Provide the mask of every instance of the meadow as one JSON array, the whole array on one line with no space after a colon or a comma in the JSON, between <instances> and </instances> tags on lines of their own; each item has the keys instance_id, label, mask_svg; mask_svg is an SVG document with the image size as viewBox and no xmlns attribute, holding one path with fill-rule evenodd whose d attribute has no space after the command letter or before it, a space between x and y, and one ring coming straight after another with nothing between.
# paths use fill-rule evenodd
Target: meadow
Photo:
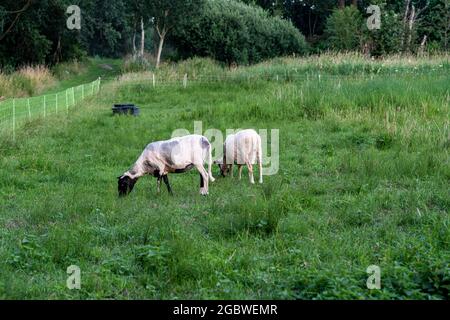
<instances>
[{"instance_id":1,"label":"meadow","mask_svg":"<svg viewBox=\"0 0 450 320\"><path fill-rule=\"evenodd\" d=\"M103 85L99 94L66 113L27 121L17 132L15 141L6 133L0 137L0 299L396 299L448 299L450 287L450 120L450 65L446 56L434 59L399 58L382 61L373 61L351 56L325 57L319 58L285 58L228 71L206 59L194 59L174 65L167 65L156 72L158 81L154 88L149 72L124 75ZM174 197L169 196L164 188L157 195L155 178L142 177L129 197L118 199L116 178L131 166L148 142L169 138L175 129L184 128L193 131L194 121L202 121L203 129L216 128L224 131L229 128L280 129L280 166L277 175L264 177L264 184L249 185L246 168L242 180L219 177L217 167L213 172L217 179L210 187L210 195L202 198L198 191L198 172L170 176ZM116 102L132 102L142 108L140 117L113 116L110 108ZM70 290L66 287L67 269L72 264L81 268L81 290ZM377 264L381 270L381 290L368 290L366 268ZM185 89L182 85L182 77L187 72L189 79Z\"/></svg>"}]
</instances>

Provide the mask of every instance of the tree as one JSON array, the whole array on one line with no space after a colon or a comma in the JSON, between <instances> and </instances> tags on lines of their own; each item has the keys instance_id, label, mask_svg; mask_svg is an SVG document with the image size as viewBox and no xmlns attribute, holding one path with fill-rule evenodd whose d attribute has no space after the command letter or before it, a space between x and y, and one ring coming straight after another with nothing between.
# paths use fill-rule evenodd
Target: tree
<instances>
[{"instance_id":1,"label":"tree","mask_svg":"<svg viewBox=\"0 0 450 320\"><path fill-rule=\"evenodd\" d=\"M373 56L382 56L391 53L397 53L401 52L402 24L401 16L394 11L393 8L388 6L385 0L378 0L374 3L380 7L381 17L381 28L377 29L369 30L366 23L364 23L363 31L363 52L368 55ZM374 0L370 1L364 5L372 4Z\"/></svg>"},{"instance_id":2,"label":"tree","mask_svg":"<svg viewBox=\"0 0 450 320\"><path fill-rule=\"evenodd\" d=\"M361 39L363 23L361 14L355 6L350 6L342 9L334 10L331 16L327 19L325 32L327 36L327 40L328 44L332 49L348 51L353 50L358 50L361 43Z\"/></svg>"},{"instance_id":3,"label":"tree","mask_svg":"<svg viewBox=\"0 0 450 320\"><path fill-rule=\"evenodd\" d=\"M72 0L35 0L29 1L19 0L2 0L0 7L0 16L3 17L0 22L0 33L2 36L0 43L0 68L12 69L25 64L52 64L63 61L81 57L83 53L79 39L79 31L71 31L66 28L66 21L67 17L66 12L67 7Z\"/></svg>"},{"instance_id":4,"label":"tree","mask_svg":"<svg viewBox=\"0 0 450 320\"><path fill-rule=\"evenodd\" d=\"M285 0L240 0L243 2L250 5L258 6L266 10L271 14L275 16L282 16L286 13L284 8L285 4L284 5Z\"/></svg>"},{"instance_id":5,"label":"tree","mask_svg":"<svg viewBox=\"0 0 450 320\"><path fill-rule=\"evenodd\" d=\"M147 6L145 0L132 0L128 2L131 13L131 23L133 30L133 36L132 40L133 54L134 57L138 56L142 59L144 55L145 43L145 24L149 22L150 18ZM136 31L139 24L140 30L140 43L139 52L137 51L136 42Z\"/></svg>"},{"instance_id":6,"label":"tree","mask_svg":"<svg viewBox=\"0 0 450 320\"><path fill-rule=\"evenodd\" d=\"M206 2L203 10L194 18L178 25L174 30L171 38L177 46L180 52L184 57L199 56L208 56L231 65L235 63L240 64L255 63L270 58L283 55L302 54L307 51L307 46L303 36L293 25L290 21L276 16L270 16L268 12L256 7L247 5L239 1L220 0Z\"/></svg>"},{"instance_id":7,"label":"tree","mask_svg":"<svg viewBox=\"0 0 450 320\"><path fill-rule=\"evenodd\" d=\"M146 2L149 14L152 16L155 29L159 37L159 45L157 50L156 63L156 68L158 68L161 60L161 55L165 39L168 33L177 25L183 22L189 21L194 15L200 13L205 0L152 0Z\"/></svg>"},{"instance_id":8,"label":"tree","mask_svg":"<svg viewBox=\"0 0 450 320\"><path fill-rule=\"evenodd\" d=\"M403 27L403 33L402 40L401 44L404 52L408 54L411 50L411 46L413 41L413 37L417 34L417 25L423 12L427 9L429 5L429 1L422 5L422 1L415 2L412 0L404 0L404 4Z\"/></svg>"},{"instance_id":9,"label":"tree","mask_svg":"<svg viewBox=\"0 0 450 320\"><path fill-rule=\"evenodd\" d=\"M316 51L318 51L318 47L322 44L320 41L324 33L326 20L331 13L333 9L335 9L337 4L333 1L327 0L293 0L289 1L284 1L284 12L283 17L291 20L295 27L297 27L313 47L316 47Z\"/></svg>"},{"instance_id":10,"label":"tree","mask_svg":"<svg viewBox=\"0 0 450 320\"><path fill-rule=\"evenodd\" d=\"M22 14L26 11L27 11L30 6L32 2L32 0L26 0L26 1L20 9L11 11L7 11L3 6L0 6L0 18L1 24L0 37L0 41L5 38L8 33L11 32L12 29L19 19ZM14 15L14 17L6 28L5 30L4 26L6 18L10 15Z\"/></svg>"},{"instance_id":11,"label":"tree","mask_svg":"<svg viewBox=\"0 0 450 320\"><path fill-rule=\"evenodd\" d=\"M450 0L432 0L427 10L424 14L421 27L418 31L419 37L423 39L426 37L429 44L430 49L435 50L442 50L447 51L450 49L449 45L450 35Z\"/></svg>"},{"instance_id":12,"label":"tree","mask_svg":"<svg viewBox=\"0 0 450 320\"><path fill-rule=\"evenodd\" d=\"M132 12L129 8L127 0L79 0L79 5L82 10L82 27L80 35L83 44L90 55L94 55L115 57L119 57L126 53L131 46L132 22Z\"/></svg>"}]
</instances>

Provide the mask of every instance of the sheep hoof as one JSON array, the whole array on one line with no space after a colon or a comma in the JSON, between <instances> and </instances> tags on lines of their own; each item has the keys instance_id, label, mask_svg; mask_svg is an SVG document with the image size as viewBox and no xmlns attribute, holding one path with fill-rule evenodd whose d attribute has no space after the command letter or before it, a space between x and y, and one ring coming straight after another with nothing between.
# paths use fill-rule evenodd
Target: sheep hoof
<instances>
[{"instance_id":1,"label":"sheep hoof","mask_svg":"<svg viewBox=\"0 0 450 320\"><path fill-rule=\"evenodd\" d=\"M201 190L200 188L200 194L204 196L208 195L208 191L202 188Z\"/></svg>"}]
</instances>

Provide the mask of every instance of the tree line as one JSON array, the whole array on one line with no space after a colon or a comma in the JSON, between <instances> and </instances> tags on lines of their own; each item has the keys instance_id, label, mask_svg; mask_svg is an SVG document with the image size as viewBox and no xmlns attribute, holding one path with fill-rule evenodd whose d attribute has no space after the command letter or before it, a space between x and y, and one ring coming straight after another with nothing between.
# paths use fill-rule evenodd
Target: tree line
<instances>
[{"instance_id":1,"label":"tree line","mask_svg":"<svg viewBox=\"0 0 450 320\"><path fill-rule=\"evenodd\" d=\"M2 0L0 7L0 68L5 71L26 64L53 64L89 55L93 56L120 57L129 54L135 59L145 59L145 52L151 52L156 67L160 64L162 55L173 60L194 56L207 56L229 64L249 64L276 56L296 54L319 53L326 50L347 51L359 51L371 56L380 56L393 53L420 53L426 51L448 51L450 34L450 0L134 0ZM81 30L70 30L65 26L69 15L66 11L69 5L78 5L81 10ZM366 23L369 16L365 9L370 5L377 5L380 9L381 28L370 31Z\"/></svg>"}]
</instances>

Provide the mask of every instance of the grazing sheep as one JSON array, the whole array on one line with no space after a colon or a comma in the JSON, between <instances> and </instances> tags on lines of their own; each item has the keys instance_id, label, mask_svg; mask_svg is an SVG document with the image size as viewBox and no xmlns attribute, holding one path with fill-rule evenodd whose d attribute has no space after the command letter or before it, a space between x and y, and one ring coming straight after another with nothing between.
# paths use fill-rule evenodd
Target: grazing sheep
<instances>
[{"instance_id":1,"label":"grazing sheep","mask_svg":"<svg viewBox=\"0 0 450 320\"><path fill-rule=\"evenodd\" d=\"M195 167L200 172L200 194L204 195L208 195L208 179L212 182L215 180L211 173L211 145L206 137L199 135L186 135L188 136L179 137L164 141L149 143L130 170L126 171L122 176L118 177L118 186L119 196L123 196L131 192L137 180L141 177L147 174L152 175L157 178L157 190L160 191L160 184L162 179L165 183L170 194L172 193L168 178L168 173L180 173L185 172ZM203 166L205 160L207 160L208 166L208 173Z\"/></svg>"},{"instance_id":2,"label":"grazing sheep","mask_svg":"<svg viewBox=\"0 0 450 320\"><path fill-rule=\"evenodd\" d=\"M233 134L228 135L224 143L223 154L223 160L216 161L215 163L219 164L220 171L222 176L226 176L229 172L233 177L233 164L237 164L238 166L239 179L241 179L243 165L247 165L249 174L250 183L254 184L253 169L253 164L258 163L259 169L259 183L263 183L262 172L262 155L261 138L255 130L251 129L246 129Z\"/></svg>"}]
</instances>

